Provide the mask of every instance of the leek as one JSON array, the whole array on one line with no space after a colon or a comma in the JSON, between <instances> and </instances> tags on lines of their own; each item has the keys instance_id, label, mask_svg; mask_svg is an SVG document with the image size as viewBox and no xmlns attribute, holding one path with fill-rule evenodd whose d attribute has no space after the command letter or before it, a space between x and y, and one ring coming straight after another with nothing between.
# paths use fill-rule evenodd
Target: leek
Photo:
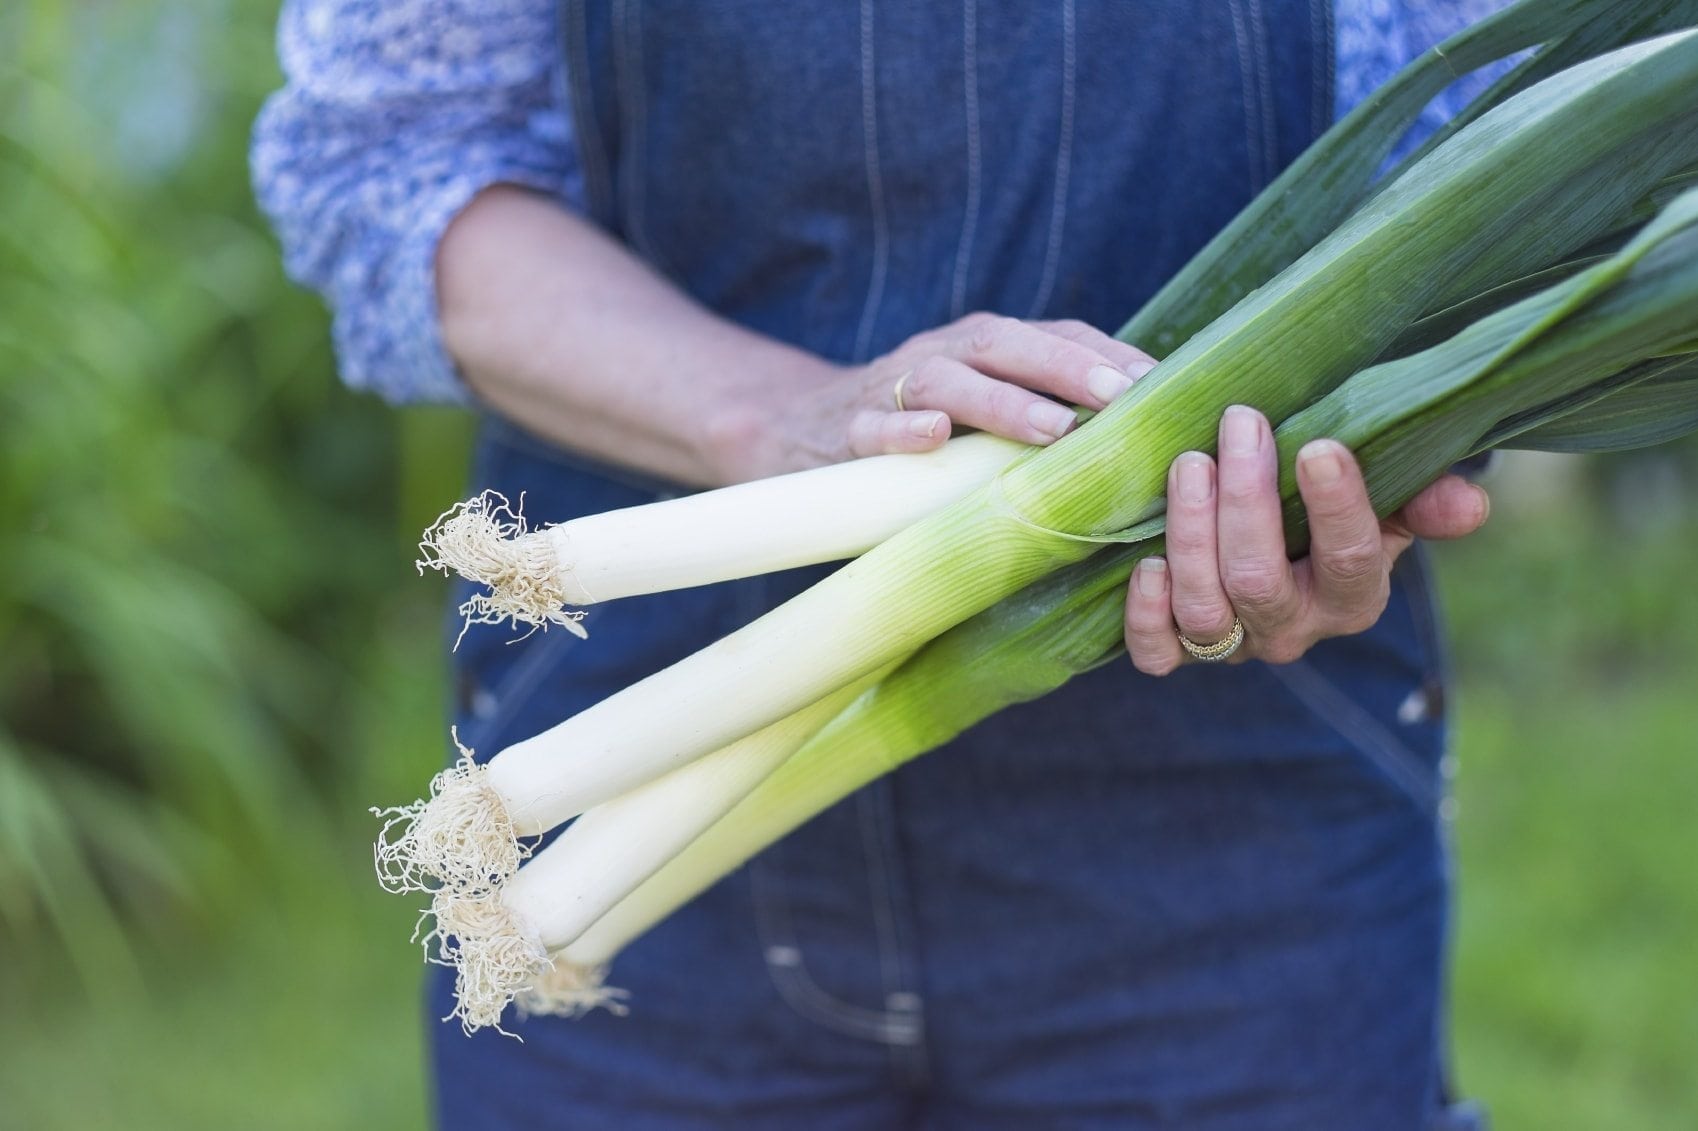
<instances>
[{"instance_id":1,"label":"leek","mask_svg":"<svg viewBox=\"0 0 1698 1131\"><path fill-rule=\"evenodd\" d=\"M582 636L583 607L620 598L702 585L854 557L987 482L1027 446L988 434L953 439L935 452L874 457L583 517L532 531L503 496L486 492L447 511L423 536L419 569L455 573L489 588L470 597L460 610L467 624L513 622L542 627L556 624Z\"/></svg>"},{"instance_id":2,"label":"leek","mask_svg":"<svg viewBox=\"0 0 1698 1131\"><path fill-rule=\"evenodd\" d=\"M1479 322L1428 352L1365 370L1277 430L1292 539L1300 544L1302 520L1290 457L1304 444L1323 435L1341 439L1356 449L1378 511L1388 514L1460 456L1487 449L1512 433L1516 442L1538 447L1541 433L1557 437L1560 450L1631 446L1672 435L1661 390L1676 390L1684 431L1698 426L1698 200L1695 191L1682 198L1611 261ZM627 943L763 848L878 776L943 743L1006 705L1037 697L1118 654L1124 587L1135 561L1162 548L1153 536L1044 579L1029 590L945 634L861 697L723 819L555 955L526 997L528 1012L573 1014L594 1004L607 965Z\"/></svg>"}]
</instances>

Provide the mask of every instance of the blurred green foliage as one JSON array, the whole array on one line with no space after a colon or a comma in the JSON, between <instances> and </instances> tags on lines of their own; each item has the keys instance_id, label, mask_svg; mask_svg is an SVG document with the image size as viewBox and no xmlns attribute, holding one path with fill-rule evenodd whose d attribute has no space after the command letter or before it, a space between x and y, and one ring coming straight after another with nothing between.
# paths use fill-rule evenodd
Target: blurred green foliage
<instances>
[{"instance_id":1,"label":"blurred green foliage","mask_svg":"<svg viewBox=\"0 0 1698 1131\"><path fill-rule=\"evenodd\" d=\"M404 943L412 912L370 882L368 802L410 796L443 755L441 588L412 576L415 533L461 490L467 423L453 412L393 411L337 387L321 307L282 280L275 249L250 200L244 156L248 125L275 76L270 0L209 0L190 6L20 0L0 11L0 663L0 1127L412 1128L424 1120L416 962ZM1456 1005L1462 1084L1494 1105L1501 1127L1675 1129L1698 1125L1698 880L1698 825L1698 606L1688 581L1698 563L1697 447L1570 464L1512 464L1490 533L1437 555L1459 642L1462 882Z\"/></svg>"},{"instance_id":2,"label":"blurred green foliage","mask_svg":"<svg viewBox=\"0 0 1698 1131\"><path fill-rule=\"evenodd\" d=\"M1691 584L1698 558L1698 444L1606 457L1512 457L1496 484L1497 507L1485 533L1438 551L1439 577L1457 647L1459 905L1453 999L1458 1071L1464 1090L1485 1097L1499 1127L1684 1131L1698 1121L1698 821L1698 602Z\"/></svg>"},{"instance_id":3,"label":"blurred green foliage","mask_svg":"<svg viewBox=\"0 0 1698 1131\"><path fill-rule=\"evenodd\" d=\"M0 8L0 547L0 901L0 952L59 956L94 1000L126 1000L144 984L140 953L214 946L257 891L295 884L310 888L354 796L366 797L373 772L432 765L440 755L437 591L411 576L411 532L430 517L419 506L458 495L466 422L451 414L396 414L336 386L321 306L283 281L275 247L250 198L243 156L248 125L275 77L271 4L67 5L34 0Z\"/></svg>"}]
</instances>

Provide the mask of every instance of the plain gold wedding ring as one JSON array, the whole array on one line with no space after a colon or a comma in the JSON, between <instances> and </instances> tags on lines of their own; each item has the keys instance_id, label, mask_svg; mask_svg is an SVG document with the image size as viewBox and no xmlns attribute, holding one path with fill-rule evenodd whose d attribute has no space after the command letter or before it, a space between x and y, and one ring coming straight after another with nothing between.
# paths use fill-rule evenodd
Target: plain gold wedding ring
<instances>
[{"instance_id":1,"label":"plain gold wedding ring","mask_svg":"<svg viewBox=\"0 0 1698 1131\"><path fill-rule=\"evenodd\" d=\"M904 403L903 394L904 386L913 373L913 369L909 369L900 376L895 383L893 390L893 396L897 413L908 411Z\"/></svg>"}]
</instances>

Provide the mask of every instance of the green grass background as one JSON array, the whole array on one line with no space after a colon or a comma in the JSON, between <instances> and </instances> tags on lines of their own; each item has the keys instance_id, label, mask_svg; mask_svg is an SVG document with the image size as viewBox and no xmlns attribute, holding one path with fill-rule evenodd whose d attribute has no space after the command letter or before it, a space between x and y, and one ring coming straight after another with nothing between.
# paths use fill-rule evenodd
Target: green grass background
<instances>
[{"instance_id":1,"label":"green grass background","mask_svg":"<svg viewBox=\"0 0 1698 1131\"><path fill-rule=\"evenodd\" d=\"M194 5L19 2L0 7L0 638L0 1128L408 1128L424 1121L420 1017L409 908L371 883L367 803L412 796L443 755L442 590L412 574L415 533L461 491L466 422L451 411L386 409L336 386L321 308L281 280L275 248L250 204L243 153L248 122L275 79L268 0L204 0ZM1436 554L1457 645L1459 919L1454 1004L1460 1081L1508 1128L1690 1129L1698 1119L1698 739L1698 450L1690 443L1651 454L1507 466L1489 532Z\"/></svg>"}]
</instances>

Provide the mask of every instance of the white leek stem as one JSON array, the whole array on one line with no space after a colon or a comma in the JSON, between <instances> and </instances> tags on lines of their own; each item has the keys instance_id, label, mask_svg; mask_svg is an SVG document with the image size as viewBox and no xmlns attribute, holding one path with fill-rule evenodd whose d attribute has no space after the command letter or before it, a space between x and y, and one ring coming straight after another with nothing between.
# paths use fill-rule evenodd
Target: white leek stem
<instances>
[{"instance_id":1,"label":"white leek stem","mask_svg":"<svg viewBox=\"0 0 1698 1131\"><path fill-rule=\"evenodd\" d=\"M456 506L425 533L420 566L458 574L491 587L462 610L473 624L511 620L529 624L559 624L577 631L576 615L564 610L636 595L682 589L858 556L907 526L955 502L988 481L1028 446L987 434L976 434L953 440L934 452L868 458L583 517L532 532L504 498L491 492Z\"/></svg>"},{"instance_id":2,"label":"white leek stem","mask_svg":"<svg viewBox=\"0 0 1698 1131\"><path fill-rule=\"evenodd\" d=\"M912 523L960 499L989 480L1028 446L983 433L955 439L933 453L871 457L576 519L544 530L556 553L569 604L578 605L707 584L856 557Z\"/></svg>"},{"instance_id":3,"label":"white leek stem","mask_svg":"<svg viewBox=\"0 0 1698 1131\"><path fill-rule=\"evenodd\" d=\"M717 822L852 701L892 669L888 667L748 736L583 813L558 839L520 868L502 891L502 902L552 951L565 946Z\"/></svg>"}]
</instances>

